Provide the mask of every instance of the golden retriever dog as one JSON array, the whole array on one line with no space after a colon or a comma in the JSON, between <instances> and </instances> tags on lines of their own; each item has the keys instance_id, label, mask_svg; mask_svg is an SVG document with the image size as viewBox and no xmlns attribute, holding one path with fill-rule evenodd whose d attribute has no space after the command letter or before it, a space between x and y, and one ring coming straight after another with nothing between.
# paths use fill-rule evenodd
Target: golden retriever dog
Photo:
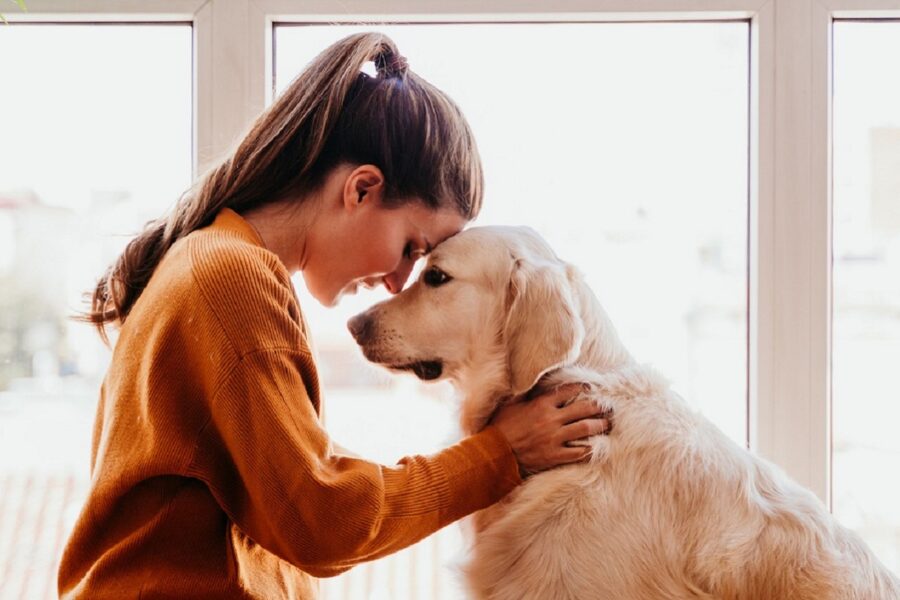
<instances>
[{"instance_id":1,"label":"golden retriever dog","mask_svg":"<svg viewBox=\"0 0 900 600\"><path fill-rule=\"evenodd\" d=\"M878 560L856 534L841 526L813 494L788 478L779 468L738 446L676 394L655 370L636 363L621 342L607 314L575 268L560 261L539 235L527 228L477 227L454 236L435 249L416 282L400 294L351 319L348 326L368 359L393 370L411 371L423 380L450 379L462 396L461 421L466 434L482 429L498 405L537 387L550 388L569 382L585 382L585 392L574 401L589 401L614 414L612 432L586 441L593 449L592 461L534 474L498 504L475 514L471 554L465 572L473 598L496 600L678 600L682 599L785 600L900 600L900 582Z\"/></svg>"}]
</instances>

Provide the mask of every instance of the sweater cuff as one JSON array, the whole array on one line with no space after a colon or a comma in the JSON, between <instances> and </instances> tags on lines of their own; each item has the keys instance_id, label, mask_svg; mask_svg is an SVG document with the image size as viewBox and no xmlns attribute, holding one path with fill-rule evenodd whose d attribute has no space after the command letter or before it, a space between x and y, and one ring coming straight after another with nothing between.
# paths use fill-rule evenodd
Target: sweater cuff
<instances>
[{"instance_id":1,"label":"sweater cuff","mask_svg":"<svg viewBox=\"0 0 900 600\"><path fill-rule=\"evenodd\" d=\"M517 461L512 449L503 433L496 427L490 426L480 432L437 454L434 458L445 474L449 490L447 512L443 520L448 523L489 506L502 498L522 482Z\"/></svg>"}]
</instances>

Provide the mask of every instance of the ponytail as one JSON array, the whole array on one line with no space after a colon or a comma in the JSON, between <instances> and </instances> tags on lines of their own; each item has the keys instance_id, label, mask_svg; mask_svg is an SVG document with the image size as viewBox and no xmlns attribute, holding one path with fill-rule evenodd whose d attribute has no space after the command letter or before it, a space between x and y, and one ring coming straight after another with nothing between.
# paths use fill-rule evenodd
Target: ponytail
<instances>
[{"instance_id":1,"label":"ponytail","mask_svg":"<svg viewBox=\"0 0 900 600\"><path fill-rule=\"evenodd\" d=\"M170 214L147 224L102 276L90 298L90 311L75 318L94 324L107 346L106 324L122 325L168 249L187 234L210 224L225 206L240 213L264 204L296 196L302 202L303 192L315 189L335 166L343 162L377 165L385 174L386 200L419 199L432 209L450 205L470 220L480 209L483 184L480 161L472 133L458 108L446 95L410 71L390 37L375 32L350 35L321 52L256 120L232 154L202 176L179 200ZM362 72L364 65L373 60L378 73L374 78Z\"/></svg>"}]
</instances>

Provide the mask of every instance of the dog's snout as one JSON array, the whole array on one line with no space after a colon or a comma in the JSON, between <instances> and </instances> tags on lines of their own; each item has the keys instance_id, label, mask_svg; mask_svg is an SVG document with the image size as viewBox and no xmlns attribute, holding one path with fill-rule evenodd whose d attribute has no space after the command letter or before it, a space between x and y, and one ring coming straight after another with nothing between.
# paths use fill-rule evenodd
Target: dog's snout
<instances>
[{"instance_id":1,"label":"dog's snout","mask_svg":"<svg viewBox=\"0 0 900 600\"><path fill-rule=\"evenodd\" d=\"M373 331L373 320L367 314L363 313L353 317L348 321L347 325L350 332L358 344L362 345L370 341Z\"/></svg>"}]
</instances>

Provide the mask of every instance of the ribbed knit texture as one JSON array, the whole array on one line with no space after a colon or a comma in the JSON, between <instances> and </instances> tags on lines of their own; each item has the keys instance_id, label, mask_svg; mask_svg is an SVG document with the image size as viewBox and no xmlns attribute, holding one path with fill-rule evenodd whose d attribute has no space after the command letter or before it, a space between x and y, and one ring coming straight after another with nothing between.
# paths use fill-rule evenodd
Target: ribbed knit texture
<instances>
[{"instance_id":1,"label":"ribbed knit texture","mask_svg":"<svg viewBox=\"0 0 900 600\"><path fill-rule=\"evenodd\" d=\"M225 208L210 226L192 233L170 248L122 328L101 390L93 436L91 489L70 537L60 564L58 583L62 598L316 598L316 577L334 576L358 563L404 548L457 519L496 502L520 482L516 461L503 435L492 427L430 457L410 456L391 468L336 454L321 424L319 385L300 310L287 270L242 217Z\"/></svg>"}]
</instances>

